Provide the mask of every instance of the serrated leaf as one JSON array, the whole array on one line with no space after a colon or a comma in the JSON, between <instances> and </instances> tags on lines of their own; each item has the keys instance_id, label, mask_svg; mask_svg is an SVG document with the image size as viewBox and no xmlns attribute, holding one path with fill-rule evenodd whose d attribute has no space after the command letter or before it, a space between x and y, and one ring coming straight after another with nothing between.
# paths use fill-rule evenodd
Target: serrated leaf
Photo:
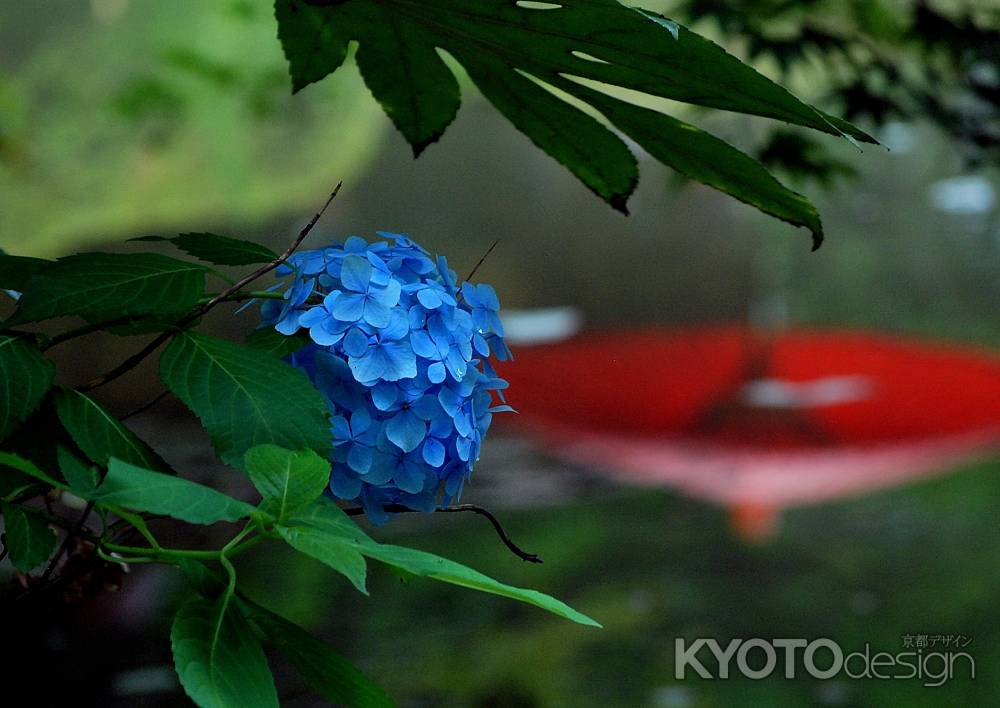
<instances>
[{"instance_id":1,"label":"serrated leaf","mask_svg":"<svg viewBox=\"0 0 1000 708\"><path fill-rule=\"evenodd\" d=\"M55 366L43 356L34 342L25 338L6 335L0 335L0 439L4 438L35 409L51 386L55 375Z\"/></svg>"},{"instance_id":2,"label":"serrated leaf","mask_svg":"<svg viewBox=\"0 0 1000 708\"><path fill-rule=\"evenodd\" d=\"M170 240L186 253L201 260L218 265L230 265L234 266L267 263L278 259L278 254L263 245L249 241L208 233L184 233Z\"/></svg>"},{"instance_id":3,"label":"serrated leaf","mask_svg":"<svg viewBox=\"0 0 1000 708\"><path fill-rule=\"evenodd\" d=\"M85 499L92 494L100 481L100 477L96 468L82 460L61 444L57 449L57 457L60 470L71 491Z\"/></svg>"},{"instance_id":4,"label":"serrated leaf","mask_svg":"<svg viewBox=\"0 0 1000 708\"><path fill-rule=\"evenodd\" d=\"M171 238L152 236L141 237L130 240L141 241L169 241L186 253L200 260L217 265L230 265L234 266L267 263L277 259L278 255L265 246L249 241L208 233L185 233Z\"/></svg>"},{"instance_id":5,"label":"serrated leaf","mask_svg":"<svg viewBox=\"0 0 1000 708\"><path fill-rule=\"evenodd\" d=\"M52 263L51 261L37 258L0 254L0 289L21 292L29 279Z\"/></svg>"},{"instance_id":6,"label":"serrated leaf","mask_svg":"<svg viewBox=\"0 0 1000 708\"><path fill-rule=\"evenodd\" d=\"M459 54L473 81L491 103L540 148L569 169L590 189L618 210L627 213L626 202L638 183L638 165L628 147L604 125L516 72L474 59L471 55Z\"/></svg>"},{"instance_id":7,"label":"serrated leaf","mask_svg":"<svg viewBox=\"0 0 1000 708\"><path fill-rule=\"evenodd\" d=\"M457 113L461 100L458 82L422 32L416 31L411 23L374 3L369 9L372 14L363 16L366 41L358 50L356 60L363 79L375 98L412 147L416 157L430 144L438 140Z\"/></svg>"},{"instance_id":8,"label":"serrated leaf","mask_svg":"<svg viewBox=\"0 0 1000 708\"><path fill-rule=\"evenodd\" d=\"M5 503L0 503L4 521L4 542L13 565L23 572L29 572L49 558L56 548L57 538L55 533L41 517L27 512L17 506Z\"/></svg>"},{"instance_id":9,"label":"serrated leaf","mask_svg":"<svg viewBox=\"0 0 1000 708\"><path fill-rule=\"evenodd\" d=\"M325 642L295 624L258 604L241 598L238 602L241 610L260 630L269 642L285 656L305 682L317 693L328 701L351 708L392 708L395 704L383 690Z\"/></svg>"},{"instance_id":10,"label":"serrated leaf","mask_svg":"<svg viewBox=\"0 0 1000 708\"><path fill-rule=\"evenodd\" d=\"M91 322L98 322L129 315L176 315L189 310L203 294L205 267L152 253L134 254L86 253L61 258L38 272L25 283L22 297L14 314L6 323L13 324L32 322L65 315L78 315Z\"/></svg>"},{"instance_id":11,"label":"serrated leaf","mask_svg":"<svg viewBox=\"0 0 1000 708\"><path fill-rule=\"evenodd\" d=\"M231 466L242 468L246 451L257 445L269 443L293 450L309 448L325 459L329 456L330 446L326 403L305 374L268 354L249 347L201 334L186 332L174 338L161 357L160 376L167 387L197 415L208 432L221 459Z\"/></svg>"},{"instance_id":12,"label":"serrated leaf","mask_svg":"<svg viewBox=\"0 0 1000 708\"><path fill-rule=\"evenodd\" d=\"M342 535L329 532L325 529L293 523L289 526L278 526L277 530L282 539L295 549L316 559L345 576L359 592L367 595L366 580L366 562L356 543Z\"/></svg>"},{"instance_id":13,"label":"serrated leaf","mask_svg":"<svg viewBox=\"0 0 1000 708\"><path fill-rule=\"evenodd\" d=\"M252 482L268 504L268 509L281 523L292 513L320 496L328 485L331 471L331 464L309 449L293 451L271 444L266 444L253 447L245 453L245 468Z\"/></svg>"},{"instance_id":14,"label":"serrated leaf","mask_svg":"<svg viewBox=\"0 0 1000 708\"><path fill-rule=\"evenodd\" d=\"M465 566L430 553L406 547L382 544L364 548L362 552L367 556L412 574L514 599L531 604L577 623L601 628L599 623L556 599L538 591L510 586Z\"/></svg>"},{"instance_id":15,"label":"serrated leaf","mask_svg":"<svg viewBox=\"0 0 1000 708\"><path fill-rule=\"evenodd\" d=\"M362 532L337 505L325 497L321 497L291 519L285 531L293 530L300 535L304 535L317 543L324 543L331 547L343 545L354 549L361 554L411 574L429 578L514 599L531 604L577 623L599 627L599 623L558 600L538 591L510 586L463 565L417 549L378 543Z\"/></svg>"},{"instance_id":16,"label":"serrated leaf","mask_svg":"<svg viewBox=\"0 0 1000 708\"><path fill-rule=\"evenodd\" d=\"M188 696L201 708L277 708L279 704L275 687L263 650L248 623L227 593L216 600L194 599L183 605L175 617L171 631L171 640L175 669Z\"/></svg>"},{"instance_id":17,"label":"serrated leaf","mask_svg":"<svg viewBox=\"0 0 1000 708\"><path fill-rule=\"evenodd\" d=\"M632 138L653 157L686 176L724 192L771 215L795 225L807 227L812 234L814 251L823 242L823 231L818 211L806 197L787 188L771 175L761 163L725 142L691 125L664 114L616 100L602 93L569 81L559 81L559 86L594 105L617 127Z\"/></svg>"},{"instance_id":18,"label":"serrated leaf","mask_svg":"<svg viewBox=\"0 0 1000 708\"><path fill-rule=\"evenodd\" d=\"M221 521L236 521L248 517L256 511L256 507L224 494L212 488L172 475L163 474L112 458L104 482L84 497L99 503L134 510L167 515L190 523L201 524L211 524Z\"/></svg>"},{"instance_id":19,"label":"serrated leaf","mask_svg":"<svg viewBox=\"0 0 1000 708\"><path fill-rule=\"evenodd\" d=\"M165 472L171 472L170 466L145 443L101 405L83 393L70 389L56 389L53 398L58 417L78 447L94 462L105 467L113 457L135 465Z\"/></svg>"},{"instance_id":20,"label":"serrated leaf","mask_svg":"<svg viewBox=\"0 0 1000 708\"><path fill-rule=\"evenodd\" d=\"M279 33L296 90L341 66L349 39L359 41L358 62L367 85L417 152L449 124L458 97L434 48L447 51L461 63L489 100L545 151L564 164L593 191L621 210L634 185L635 162L620 143L593 119L537 85L536 80L553 86L570 76L700 106L767 117L864 142L876 141L853 125L810 106L712 42L658 14L627 7L614 0L562 0L549 9L539 9L506 0L394 0L315 3L304 0L276 0ZM816 222L788 205L784 191L777 200L767 200L770 183L756 195L749 176L714 163L718 149L695 151L699 169L693 169L691 155L662 162L686 164L689 175L792 222L815 229ZM657 132L648 113L639 113L639 132L648 135Z\"/></svg>"},{"instance_id":21,"label":"serrated leaf","mask_svg":"<svg viewBox=\"0 0 1000 708\"><path fill-rule=\"evenodd\" d=\"M308 336L292 335L285 335L278 332L272 327L262 327L249 334L244 343L248 346L268 353L278 358L282 358L300 350L311 342Z\"/></svg>"},{"instance_id":22,"label":"serrated leaf","mask_svg":"<svg viewBox=\"0 0 1000 708\"><path fill-rule=\"evenodd\" d=\"M326 18L305 4L288 0L278 0L275 4L275 15L278 22L278 36L289 64L290 75L292 80L293 92L297 92L309 84L320 80L340 67L346 58L350 38L342 33L336 23L327 22Z\"/></svg>"},{"instance_id":23,"label":"serrated leaf","mask_svg":"<svg viewBox=\"0 0 1000 708\"><path fill-rule=\"evenodd\" d=\"M32 462L12 453L0 451L0 466L5 466L19 471L27 475L58 489L66 489L67 485L54 478L50 475L40 469Z\"/></svg>"}]
</instances>

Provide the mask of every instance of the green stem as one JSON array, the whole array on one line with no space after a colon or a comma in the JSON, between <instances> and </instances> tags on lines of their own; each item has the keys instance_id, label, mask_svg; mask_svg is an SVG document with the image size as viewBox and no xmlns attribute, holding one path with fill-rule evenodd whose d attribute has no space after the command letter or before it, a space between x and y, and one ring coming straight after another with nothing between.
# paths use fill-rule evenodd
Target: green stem
<instances>
[{"instance_id":1,"label":"green stem","mask_svg":"<svg viewBox=\"0 0 1000 708\"><path fill-rule=\"evenodd\" d=\"M153 560L157 562L171 563L180 559L217 560L225 565L230 557L235 557L270 537L266 535L257 535L246 541L242 541L255 530L248 524L240 533L235 536L220 550L202 550L166 548L158 546L148 548L123 545L106 542L102 544L104 548L116 553L127 554Z\"/></svg>"},{"instance_id":2,"label":"green stem","mask_svg":"<svg viewBox=\"0 0 1000 708\"><path fill-rule=\"evenodd\" d=\"M283 299L285 295L281 292L275 291L241 291L224 296L221 301L242 301L252 299ZM218 296L218 293L212 294L211 293L202 297L199 301L201 305L209 302L213 299Z\"/></svg>"},{"instance_id":3,"label":"green stem","mask_svg":"<svg viewBox=\"0 0 1000 708\"><path fill-rule=\"evenodd\" d=\"M138 514L134 514L114 507L112 511L125 521L132 525L146 540L154 551L162 550L158 543L157 539L153 535L142 517Z\"/></svg>"}]
</instances>

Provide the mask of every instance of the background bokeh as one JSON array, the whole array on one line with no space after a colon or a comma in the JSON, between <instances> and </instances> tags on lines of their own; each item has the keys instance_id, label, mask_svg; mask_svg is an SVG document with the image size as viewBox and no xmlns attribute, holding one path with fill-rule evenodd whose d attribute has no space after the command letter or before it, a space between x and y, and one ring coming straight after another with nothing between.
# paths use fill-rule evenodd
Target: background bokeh
<instances>
[{"instance_id":1,"label":"background bokeh","mask_svg":"<svg viewBox=\"0 0 1000 708\"><path fill-rule=\"evenodd\" d=\"M14 254L52 257L82 249L124 249L129 236L208 230L283 246L341 179L345 188L310 240L403 231L466 273L496 239L500 241L477 275L496 287L506 308L573 306L595 328L735 322L851 327L1000 348L1000 211L995 207L996 167L968 173L951 143L929 123L890 123L879 135L887 147L858 149L829 138L829 149L859 173L830 185L791 181L818 203L829 238L819 253L810 253L808 236L700 185L687 184L640 154L642 181L626 218L608 208L502 119L463 81L464 104L453 127L417 161L366 91L352 65L292 98L268 3L130 0L50 0L35 4L0 2L0 247ZM751 545L731 534L724 511L666 490L636 490L594 472L561 464L508 429L490 438L465 499L494 509L518 543L546 559L541 567L524 564L501 547L484 521L468 515L408 516L375 533L460 560L503 580L554 594L604 623L604 631L578 627L508 601L375 571L370 599L357 595L341 577L306 558L269 548L247 558L240 571L250 595L324 636L389 690L402 706L606 706L993 705L1000 697L999 461L987 458L921 484L786 513L776 537ZM168 569L130 573L121 592L37 618L44 631L16 639L47 660L75 705L183 705L185 700L169 671L168 613L184 586ZM900 649L903 634L970 635L978 676L932 689L911 681L673 680L675 637L830 637L849 648ZM193 476L247 489L234 473L216 467L196 421L169 400L133 421L168 459ZM54 351L73 379L107 368L136 346L136 340L107 337ZM161 391L151 363L103 390L103 400L122 413ZM765 121L705 112L687 117L741 145L753 145ZM234 336L254 328L254 313L216 312L207 326ZM279 664L280 690L289 705L319 705Z\"/></svg>"}]
</instances>

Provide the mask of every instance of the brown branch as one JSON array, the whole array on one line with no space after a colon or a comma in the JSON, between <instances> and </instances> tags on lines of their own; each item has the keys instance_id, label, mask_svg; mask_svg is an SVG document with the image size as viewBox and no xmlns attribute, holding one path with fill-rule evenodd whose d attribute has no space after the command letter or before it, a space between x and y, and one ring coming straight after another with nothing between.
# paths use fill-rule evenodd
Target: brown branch
<instances>
[{"instance_id":1,"label":"brown branch","mask_svg":"<svg viewBox=\"0 0 1000 708\"><path fill-rule=\"evenodd\" d=\"M242 289L251 282L280 266L295 251L310 232L337 195L342 185L342 181L334 189L324 205L303 228L289 247L277 258L254 271L224 290L207 302L195 308L175 324L176 330L161 333L139 351L111 370L77 387L78 391L88 391L107 384L133 368L177 333L183 330L227 298Z\"/></svg>"},{"instance_id":2,"label":"brown branch","mask_svg":"<svg viewBox=\"0 0 1000 708\"><path fill-rule=\"evenodd\" d=\"M499 239L496 239L468 275L465 280L469 282L495 248L499 245Z\"/></svg>"},{"instance_id":3,"label":"brown branch","mask_svg":"<svg viewBox=\"0 0 1000 708\"><path fill-rule=\"evenodd\" d=\"M119 418L120 421L124 421L139 414L143 413L154 406L170 394L170 390L165 390L149 401L132 410Z\"/></svg>"},{"instance_id":4,"label":"brown branch","mask_svg":"<svg viewBox=\"0 0 1000 708\"><path fill-rule=\"evenodd\" d=\"M542 563L543 561L538 555L524 551L512 541L497 518L488 510L483 507L472 504L463 504L439 508L434 511L441 513L470 512L483 516L489 520L500 539L509 550L524 561L535 563ZM395 513L411 513L420 511L399 504L390 504L383 507L386 512ZM364 509L360 507L344 508L345 513L350 516L364 515Z\"/></svg>"}]
</instances>

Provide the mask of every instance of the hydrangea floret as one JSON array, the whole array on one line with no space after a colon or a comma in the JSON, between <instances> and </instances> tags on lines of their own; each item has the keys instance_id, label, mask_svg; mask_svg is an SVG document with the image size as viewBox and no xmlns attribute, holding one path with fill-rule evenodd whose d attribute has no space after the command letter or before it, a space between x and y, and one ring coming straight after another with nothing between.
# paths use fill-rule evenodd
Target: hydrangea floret
<instances>
[{"instance_id":1,"label":"hydrangea floret","mask_svg":"<svg viewBox=\"0 0 1000 708\"><path fill-rule=\"evenodd\" d=\"M497 376L489 360L510 358L499 313L500 303L492 286L465 282L459 286L444 257L435 258L405 235L378 231L383 240L370 243L357 235L324 248L294 253L277 271L282 298L264 301L261 322L288 336L307 330L310 342L289 357L289 362L305 371L329 403L333 446L330 491L335 497L361 504L368 519L381 524L391 517L384 508L392 503L427 512L458 499L477 459L494 413L513 410L502 401L507 382Z\"/></svg>"}]
</instances>

